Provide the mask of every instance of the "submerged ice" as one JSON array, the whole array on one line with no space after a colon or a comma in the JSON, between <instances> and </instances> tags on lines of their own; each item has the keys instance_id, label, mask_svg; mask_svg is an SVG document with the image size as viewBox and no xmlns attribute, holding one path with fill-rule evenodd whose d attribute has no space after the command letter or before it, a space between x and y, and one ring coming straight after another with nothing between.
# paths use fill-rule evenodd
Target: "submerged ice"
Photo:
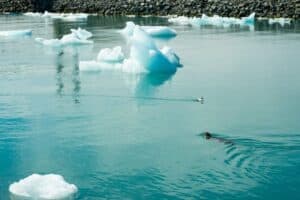
<instances>
[{"instance_id":1,"label":"submerged ice","mask_svg":"<svg viewBox=\"0 0 300 200\"><path fill-rule=\"evenodd\" d=\"M105 49L101 50L96 61L90 61L80 62L80 70L84 71L108 69L117 69L128 72L138 73L142 72L159 73L173 73L181 66L179 57L175 53L170 47L166 47L159 49L150 35L144 28L134 24L131 22L127 24L126 29L123 29L122 34L126 33L126 37L130 45L130 49L129 56L125 58L120 46L113 49ZM133 26L132 29L128 29L128 25Z\"/></svg>"},{"instance_id":2,"label":"submerged ice","mask_svg":"<svg viewBox=\"0 0 300 200\"><path fill-rule=\"evenodd\" d=\"M163 37L165 38L170 37L174 37L178 34L177 33L174 29L164 26L138 26L142 29L148 34L153 37ZM127 22L126 25L126 27L120 32L127 37L131 37L133 33L134 29L136 25L132 22Z\"/></svg>"},{"instance_id":3,"label":"submerged ice","mask_svg":"<svg viewBox=\"0 0 300 200\"><path fill-rule=\"evenodd\" d=\"M93 41L87 40L92 37L92 33L80 28L76 29L71 29L71 33L63 36L61 39L48 39L38 38L34 39L40 44L51 47L56 48L62 48L66 46L77 45L93 44Z\"/></svg>"},{"instance_id":4,"label":"submerged ice","mask_svg":"<svg viewBox=\"0 0 300 200\"><path fill-rule=\"evenodd\" d=\"M13 195L20 198L31 199L35 200L38 199L56 200L60 199L71 198L78 190L76 186L65 181L61 175L51 174L43 175L37 174L33 174L23 179L14 183L9 186L9 192Z\"/></svg>"},{"instance_id":5,"label":"submerged ice","mask_svg":"<svg viewBox=\"0 0 300 200\"><path fill-rule=\"evenodd\" d=\"M0 31L0 36L5 37L20 37L31 36L32 34L32 30L28 29L26 30L16 30L4 31Z\"/></svg>"},{"instance_id":6,"label":"submerged ice","mask_svg":"<svg viewBox=\"0 0 300 200\"><path fill-rule=\"evenodd\" d=\"M248 26L250 26L254 25L255 17L255 13L253 13L247 17L239 18L227 17L223 17L216 15L210 17L204 14L200 17L190 17L192 18L181 16L168 19L169 22L174 24L183 25L188 25L201 27L200 26L210 25L220 27L229 27L233 25Z\"/></svg>"}]
</instances>

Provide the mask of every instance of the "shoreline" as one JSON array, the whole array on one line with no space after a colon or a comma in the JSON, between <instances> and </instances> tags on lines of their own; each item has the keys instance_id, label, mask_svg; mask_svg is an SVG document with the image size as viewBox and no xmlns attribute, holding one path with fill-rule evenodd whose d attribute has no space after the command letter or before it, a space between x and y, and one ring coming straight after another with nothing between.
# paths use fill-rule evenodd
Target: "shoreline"
<instances>
[{"instance_id":1,"label":"shoreline","mask_svg":"<svg viewBox=\"0 0 300 200\"><path fill-rule=\"evenodd\" d=\"M198 17L204 14L211 16L216 14L217 15L225 17L234 17L238 18L247 16L254 12L256 13L256 17L275 18L282 18L300 19L300 0L292 0L288 1L284 0L276 0L276 2L269 0L172 0L117 0L113 2L106 0L75 0L77 1L61 0L4 0L0 2L0 13L8 13L43 12L45 11L61 13L95 13L99 15L130 15L143 16L147 15L156 16L167 16L171 15L184 16L194 16Z\"/></svg>"}]
</instances>

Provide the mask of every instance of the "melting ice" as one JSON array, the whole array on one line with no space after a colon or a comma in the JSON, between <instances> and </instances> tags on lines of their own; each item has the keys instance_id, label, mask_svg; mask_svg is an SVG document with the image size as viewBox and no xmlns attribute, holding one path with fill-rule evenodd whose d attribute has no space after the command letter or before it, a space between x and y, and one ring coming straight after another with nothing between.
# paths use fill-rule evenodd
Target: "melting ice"
<instances>
[{"instance_id":1,"label":"melting ice","mask_svg":"<svg viewBox=\"0 0 300 200\"><path fill-rule=\"evenodd\" d=\"M164 37L162 38L174 37L178 34L177 33L174 29L164 26L140 26L141 30L142 29L148 34L153 37ZM136 25L132 22L127 22L126 25L126 27L120 32L124 35L128 37L132 36L134 29Z\"/></svg>"},{"instance_id":2,"label":"melting ice","mask_svg":"<svg viewBox=\"0 0 300 200\"><path fill-rule=\"evenodd\" d=\"M23 14L26 16L35 17L50 18L55 19L59 19L67 21L76 21L87 20L88 16L88 14L84 13L53 13L45 11L44 13L40 13L28 12Z\"/></svg>"},{"instance_id":3,"label":"melting ice","mask_svg":"<svg viewBox=\"0 0 300 200\"><path fill-rule=\"evenodd\" d=\"M144 28L134 24L131 21L122 31L123 34L126 33L126 37L130 45L130 52L128 58L122 59L124 58L124 54L121 49L121 47L116 47L113 49L107 49L101 50L96 61L88 61L80 62L80 70L84 71L108 69L116 69L128 72L137 73L143 72L158 73L173 73L181 66L179 57L175 53L170 47L166 47L159 49L150 35ZM132 26L133 27L129 29L128 26ZM111 61L115 61L112 65Z\"/></svg>"},{"instance_id":4,"label":"melting ice","mask_svg":"<svg viewBox=\"0 0 300 200\"><path fill-rule=\"evenodd\" d=\"M9 186L9 190L12 195L20 198L36 200L37 199L58 200L62 199L71 198L78 190L76 186L65 181L61 175L51 174L45 175L33 174L23 179L14 183Z\"/></svg>"},{"instance_id":5,"label":"melting ice","mask_svg":"<svg viewBox=\"0 0 300 200\"><path fill-rule=\"evenodd\" d=\"M48 46L55 48L62 48L66 46L77 45L93 44L93 41L87 40L92 37L92 33L80 28L76 29L71 29L71 33L63 36L61 39L49 39L37 38L35 39L38 43L43 45Z\"/></svg>"},{"instance_id":6,"label":"melting ice","mask_svg":"<svg viewBox=\"0 0 300 200\"><path fill-rule=\"evenodd\" d=\"M0 31L0 36L5 37L20 37L31 36L32 34L32 30L28 30L30 29L26 30L18 30L4 31Z\"/></svg>"},{"instance_id":7,"label":"melting ice","mask_svg":"<svg viewBox=\"0 0 300 200\"><path fill-rule=\"evenodd\" d=\"M274 19L270 18L272 19L268 19L268 22L270 25L275 24L281 24L279 25L284 26L286 24L290 25L289 24L291 23L291 19L287 18L272 18Z\"/></svg>"},{"instance_id":8,"label":"melting ice","mask_svg":"<svg viewBox=\"0 0 300 200\"><path fill-rule=\"evenodd\" d=\"M204 14L200 18L198 17L190 17L192 18L181 16L168 19L169 22L172 23L180 25L186 25L199 26L210 25L220 27L229 27L233 25L248 26L252 26L254 23L255 17L255 13L253 13L247 17L244 17L240 19L239 18L227 17L223 17L216 15L210 17Z\"/></svg>"}]
</instances>

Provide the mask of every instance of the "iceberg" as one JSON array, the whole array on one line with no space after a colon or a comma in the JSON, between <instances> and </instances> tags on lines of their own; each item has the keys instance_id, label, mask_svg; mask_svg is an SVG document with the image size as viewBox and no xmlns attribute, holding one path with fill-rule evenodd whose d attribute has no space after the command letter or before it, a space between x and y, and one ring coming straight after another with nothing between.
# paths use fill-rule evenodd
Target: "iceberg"
<instances>
[{"instance_id":1,"label":"iceberg","mask_svg":"<svg viewBox=\"0 0 300 200\"><path fill-rule=\"evenodd\" d=\"M168 19L169 22L174 24L185 25L197 26L198 27L208 25L214 26L227 28L233 25L248 26L252 26L254 25L255 17L255 13L253 13L247 17L244 17L240 19L239 18L227 17L223 17L216 15L210 17L204 14L200 17L192 17L190 18L182 16Z\"/></svg>"},{"instance_id":2,"label":"iceberg","mask_svg":"<svg viewBox=\"0 0 300 200\"><path fill-rule=\"evenodd\" d=\"M164 37L162 38L174 37L178 34L177 33L174 29L164 26L140 26L141 30L142 29L148 34L153 37ZM126 25L126 27L122 30L120 32L127 37L128 37L132 36L133 32L134 29L136 25L132 22L127 22Z\"/></svg>"},{"instance_id":3,"label":"iceberg","mask_svg":"<svg viewBox=\"0 0 300 200\"><path fill-rule=\"evenodd\" d=\"M273 18L272 20L272 18L268 20L268 22L270 25L278 23L279 24L283 27L286 23L287 24L289 25L291 23L291 19L287 18Z\"/></svg>"},{"instance_id":4,"label":"iceberg","mask_svg":"<svg viewBox=\"0 0 300 200\"><path fill-rule=\"evenodd\" d=\"M28 12L23 14L23 15L31 17L40 17L45 18L60 19L66 21L78 21L87 20L88 16L88 14L84 13L53 13L46 11L44 13L32 12Z\"/></svg>"},{"instance_id":5,"label":"iceberg","mask_svg":"<svg viewBox=\"0 0 300 200\"><path fill-rule=\"evenodd\" d=\"M112 49L108 48L102 49L99 53L97 59L97 61L102 62L114 63L121 62L125 59L124 55L120 46L116 46L116 47Z\"/></svg>"},{"instance_id":6,"label":"iceberg","mask_svg":"<svg viewBox=\"0 0 300 200\"><path fill-rule=\"evenodd\" d=\"M84 45L93 43L93 41L87 40L92 37L92 33L80 28L76 29L71 29L71 33L63 36L61 39L50 39L36 38L35 41L40 44L56 48L60 48L68 46Z\"/></svg>"},{"instance_id":7,"label":"iceberg","mask_svg":"<svg viewBox=\"0 0 300 200\"><path fill-rule=\"evenodd\" d=\"M80 62L79 67L81 71L91 71L107 69L114 69L121 70L125 72L134 73L142 73L146 72L151 73L176 73L177 68L181 66L179 57L175 53L171 48L167 47L160 49L157 47L153 39L150 34L146 32L144 28L134 24L132 22L128 24L134 28L132 29L125 29L126 31L123 30L123 34L125 32L130 45L130 52L128 58L125 58L122 52L121 47L116 47L112 49L102 49L100 52L96 61L88 61Z\"/></svg>"},{"instance_id":8,"label":"iceberg","mask_svg":"<svg viewBox=\"0 0 300 200\"><path fill-rule=\"evenodd\" d=\"M0 36L5 37L22 37L31 36L32 34L32 30L26 29L28 30L18 30L4 31L0 31Z\"/></svg>"},{"instance_id":9,"label":"iceberg","mask_svg":"<svg viewBox=\"0 0 300 200\"><path fill-rule=\"evenodd\" d=\"M70 199L78 190L76 186L65 181L61 175L51 174L43 175L37 174L33 174L23 179L14 183L9 186L9 192L14 196L18 198L27 199L34 199L32 200L38 199L57 200L69 198Z\"/></svg>"},{"instance_id":10,"label":"iceberg","mask_svg":"<svg viewBox=\"0 0 300 200\"><path fill-rule=\"evenodd\" d=\"M181 16L177 17L173 17L168 19L168 22L179 25L190 25L190 18L185 16Z\"/></svg>"}]
</instances>

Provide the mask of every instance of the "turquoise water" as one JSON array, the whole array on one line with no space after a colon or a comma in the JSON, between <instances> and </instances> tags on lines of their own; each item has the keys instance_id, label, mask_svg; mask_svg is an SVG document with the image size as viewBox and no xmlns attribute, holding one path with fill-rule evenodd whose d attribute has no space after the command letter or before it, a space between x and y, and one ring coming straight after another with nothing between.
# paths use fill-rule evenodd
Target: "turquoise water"
<instances>
[{"instance_id":1,"label":"turquoise water","mask_svg":"<svg viewBox=\"0 0 300 200\"><path fill-rule=\"evenodd\" d=\"M161 18L89 17L87 22L67 22L20 16L2 15L0 19L0 30L24 29L33 28L32 38L14 39L0 39L0 200L9 199L8 187L11 183L35 173L54 173L63 175L68 182L76 184L79 190L75 199L284 199L299 199L300 171L300 84L299 80L300 24L293 24L283 27L276 25L269 26L264 22L257 22L254 31L244 28L215 28L211 27L199 28L172 26L179 34L174 40L160 42L166 43L173 48L180 57L184 66L173 75L145 74L134 75L116 71L107 71L83 73L78 70L78 61L94 59L101 48L127 44L117 31L124 26L126 21L131 20L143 25L167 25L167 19ZM94 46L75 49L78 53L66 53L60 57L35 44L34 37L56 38L68 33L70 29L80 27L93 33ZM228 145L216 139L206 140L199 134L207 130L217 137L232 141ZM191 100L203 96L204 104Z\"/></svg>"}]
</instances>

